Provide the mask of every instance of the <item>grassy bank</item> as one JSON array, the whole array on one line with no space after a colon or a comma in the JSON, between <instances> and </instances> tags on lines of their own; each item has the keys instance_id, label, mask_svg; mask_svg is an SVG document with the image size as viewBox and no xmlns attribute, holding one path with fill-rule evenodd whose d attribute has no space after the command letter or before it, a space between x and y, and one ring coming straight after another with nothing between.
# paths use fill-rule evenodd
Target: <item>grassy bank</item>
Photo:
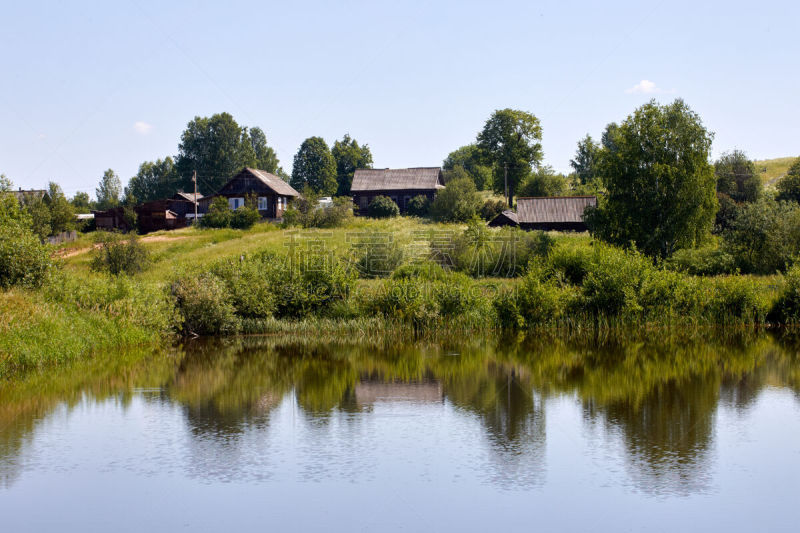
<instances>
[{"instance_id":1,"label":"grassy bank","mask_svg":"<svg viewBox=\"0 0 800 533\"><path fill-rule=\"evenodd\" d=\"M323 230L283 230L271 224L258 224L247 231L186 229L148 235L140 240L150 255L149 268L132 276L114 276L90 270L96 236L86 235L58 252L60 266L41 289L11 289L0 294L0 377L135 346L169 344L181 336L243 333L402 342L410 338L451 339L511 332L549 331L564 335L595 335L600 331L632 329L645 330L765 325L778 318L788 323L796 319L796 310L800 276L690 276L656 264L639 254L593 242L587 235L530 233L431 223L411 218L384 220L355 219L342 228ZM514 254L503 253L512 242Z\"/></svg>"}]
</instances>

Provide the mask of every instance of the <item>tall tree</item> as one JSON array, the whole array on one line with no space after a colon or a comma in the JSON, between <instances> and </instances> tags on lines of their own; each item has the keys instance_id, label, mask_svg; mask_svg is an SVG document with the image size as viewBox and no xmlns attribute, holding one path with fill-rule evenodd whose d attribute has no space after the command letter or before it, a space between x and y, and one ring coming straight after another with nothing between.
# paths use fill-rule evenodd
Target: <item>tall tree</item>
<instances>
[{"instance_id":1,"label":"tall tree","mask_svg":"<svg viewBox=\"0 0 800 533\"><path fill-rule=\"evenodd\" d=\"M245 166L256 167L271 172L278 172L278 162L273 150L267 146L266 137L261 129L241 127L229 113L220 113L209 117L196 117L190 121L182 134L175 166L178 174L178 185L186 191L193 190L192 175L195 170L198 174L200 186L208 194L215 192L229 179Z\"/></svg>"},{"instance_id":2,"label":"tall tree","mask_svg":"<svg viewBox=\"0 0 800 533\"><path fill-rule=\"evenodd\" d=\"M486 162L492 166L494 175L494 191L501 192L507 191L509 205L513 204L513 198L518 186L534 167L539 165L543 156L541 145L542 130L538 118L527 112L510 109L496 110L477 137L477 144L481 151Z\"/></svg>"},{"instance_id":3,"label":"tall tree","mask_svg":"<svg viewBox=\"0 0 800 533\"><path fill-rule=\"evenodd\" d=\"M295 189L300 190L307 186L317 193L324 196L331 196L335 194L338 186L336 168L336 162L327 145L321 137L310 137L303 142L294 158L291 184Z\"/></svg>"},{"instance_id":4,"label":"tall tree","mask_svg":"<svg viewBox=\"0 0 800 533\"><path fill-rule=\"evenodd\" d=\"M16 195L12 194L13 188L13 184L4 174L0 174L0 229L7 227L24 228L29 230L31 226L31 221L30 216L27 211L17 199Z\"/></svg>"},{"instance_id":5,"label":"tall tree","mask_svg":"<svg viewBox=\"0 0 800 533\"><path fill-rule=\"evenodd\" d=\"M786 175L778 181L776 187L779 193L777 199L787 201L792 201L800 203L800 158L797 158L793 163Z\"/></svg>"},{"instance_id":6,"label":"tall tree","mask_svg":"<svg viewBox=\"0 0 800 533\"><path fill-rule=\"evenodd\" d=\"M372 168L373 161L371 152L367 144L359 145L356 140L351 138L349 134L345 134L342 140L335 141L331 151L333 157L336 163L337 187L336 196L343 196L349 195L355 170L361 168Z\"/></svg>"},{"instance_id":7,"label":"tall tree","mask_svg":"<svg viewBox=\"0 0 800 533\"><path fill-rule=\"evenodd\" d=\"M122 185L119 177L111 168L105 171L97 189L96 194L98 209L103 210L112 208L118 206L120 202L120 198L122 191Z\"/></svg>"},{"instance_id":8,"label":"tall tree","mask_svg":"<svg viewBox=\"0 0 800 533\"><path fill-rule=\"evenodd\" d=\"M131 196L142 202L169 198L181 188L181 183L173 159L169 156L164 159L153 162L145 162L141 164L136 175L131 178L125 190L125 197ZM193 192L193 188L186 191Z\"/></svg>"},{"instance_id":9,"label":"tall tree","mask_svg":"<svg viewBox=\"0 0 800 533\"><path fill-rule=\"evenodd\" d=\"M84 192L77 192L70 201L76 213L89 213L93 208L92 202L88 193Z\"/></svg>"},{"instance_id":10,"label":"tall tree","mask_svg":"<svg viewBox=\"0 0 800 533\"><path fill-rule=\"evenodd\" d=\"M518 192L520 197L544 197L561 196L565 194L569 185L566 177L562 174L557 173L550 165L544 165L539 168L528 176L520 185Z\"/></svg>"},{"instance_id":11,"label":"tall tree","mask_svg":"<svg viewBox=\"0 0 800 533\"><path fill-rule=\"evenodd\" d=\"M478 190L483 190L492 186L492 168L483 164L481 151L476 144L469 144L461 147L455 150L448 155L443 162L443 168L446 182L452 179L451 173L457 167L463 168L474 182Z\"/></svg>"},{"instance_id":12,"label":"tall tree","mask_svg":"<svg viewBox=\"0 0 800 533\"><path fill-rule=\"evenodd\" d=\"M74 209L65 196L60 186L57 183L51 182L48 185L48 192L45 198L50 214L50 224L52 234L57 234L64 231L74 229L75 225L75 214Z\"/></svg>"},{"instance_id":13,"label":"tall tree","mask_svg":"<svg viewBox=\"0 0 800 533\"><path fill-rule=\"evenodd\" d=\"M595 177L597 160L600 149L600 145L595 142L589 134L578 142L575 158L569 161L581 185L587 184Z\"/></svg>"},{"instance_id":14,"label":"tall tree","mask_svg":"<svg viewBox=\"0 0 800 533\"><path fill-rule=\"evenodd\" d=\"M252 161L249 166L275 174L279 168L279 162L276 154L273 148L269 147L267 143L267 137L261 128L255 127L249 129L248 141L252 150Z\"/></svg>"},{"instance_id":15,"label":"tall tree","mask_svg":"<svg viewBox=\"0 0 800 533\"><path fill-rule=\"evenodd\" d=\"M588 220L593 232L602 239L621 245L632 243L648 255L665 257L680 248L693 246L703 241L710 232L717 206L714 170L708 160L713 136L703 125L700 117L689 108L683 100L678 99L671 104L660 106L653 100L639 108L620 125L613 124L608 128L599 160L598 173L607 188L607 196L599 208L589 214Z\"/></svg>"},{"instance_id":16,"label":"tall tree","mask_svg":"<svg viewBox=\"0 0 800 533\"><path fill-rule=\"evenodd\" d=\"M717 192L728 196L736 202L753 202L758 200L762 192L762 184L761 179L756 170L755 164L747 158L746 154L738 149L724 154L714 163L715 171Z\"/></svg>"},{"instance_id":17,"label":"tall tree","mask_svg":"<svg viewBox=\"0 0 800 533\"><path fill-rule=\"evenodd\" d=\"M22 199L22 204L29 215L30 223L30 228L42 241L53 233L51 223L51 213L44 197L34 193L25 193Z\"/></svg>"}]
</instances>

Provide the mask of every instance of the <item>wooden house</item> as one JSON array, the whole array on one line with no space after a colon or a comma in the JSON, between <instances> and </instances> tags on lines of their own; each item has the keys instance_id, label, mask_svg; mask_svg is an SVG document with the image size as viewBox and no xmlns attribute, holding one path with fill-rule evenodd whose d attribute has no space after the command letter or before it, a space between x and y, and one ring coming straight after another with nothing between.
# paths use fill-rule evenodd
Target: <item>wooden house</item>
<instances>
[{"instance_id":1,"label":"wooden house","mask_svg":"<svg viewBox=\"0 0 800 533\"><path fill-rule=\"evenodd\" d=\"M224 185L215 194L198 199L199 213L206 213L213 200L219 196L227 198L230 208L236 209L244 205L246 196L253 195L257 197L257 209L263 218L274 219L281 219L290 201L301 196L297 191L279 177L265 171L251 168L244 168Z\"/></svg>"},{"instance_id":2,"label":"wooden house","mask_svg":"<svg viewBox=\"0 0 800 533\"><path fill-rule=\"evenodd\" d=\"M516 212L510 211L505 211L489 222L489 226L517 226L526 230L565 231L587 231L587 227L584 221L584 214L587 209L596 207L598 199L594 196L573 196L571 197L544 197L518 198Z\"/></svg>"},{"instance_id":3,"label":"wooden house","mask_svg":"<svg viewBox=\"0 0 800 533\"><path fill-rule=\"evenodd\" d=\"M157 200L148 202L138 205L134 208L137 215L137 222L138 228L141 233L148 233L153 231L179 229L187 226L188 221L186 217L186 213L194 211L194 203L186 200L167 199L169 200Z\"/></svg>"},{"instance_id":4,"label":"wooden house","mask_svg":"<svg viewBox=\"0 0 800 533\"><path fill-rule=\"evenodd\" d=\"M91 212L94 216L96 229L109 231L118 230L123 232L127 232L131 230L124 217L124 209L121 207L116 207L106 210L96 210Z\"/></svg>"},{"instance_id":5,"label":"wooden house","mask_svg":"<svg viewBox=\"0 0 800 533\"><path fill-rule=\"evenodd\" d=\"M438 191L444 188L443 174L439 167L422 167L418 168L396 169L357 169L354 175L351 188L354 203L363 214L372 200L378 196L386 196L393 200L398 206L401 213L406 213L409 201L416 196L422 195L432 201Z\"/></svg>"},{"instance_id":6,"label":"wooden house","mask_svg":"<svg viewBox=\"0 0 800 533\"><path fill-rule=\"evenodd\" d=\"M195 204L198 203L198 212L199 210L199 200L203 198L203 195L199 193L190 193L178 192L170 198L172 202L170 209L174 211L178 216L183 217L189 216L193 217L194 215Z\"/></svg>"}]
</instances>

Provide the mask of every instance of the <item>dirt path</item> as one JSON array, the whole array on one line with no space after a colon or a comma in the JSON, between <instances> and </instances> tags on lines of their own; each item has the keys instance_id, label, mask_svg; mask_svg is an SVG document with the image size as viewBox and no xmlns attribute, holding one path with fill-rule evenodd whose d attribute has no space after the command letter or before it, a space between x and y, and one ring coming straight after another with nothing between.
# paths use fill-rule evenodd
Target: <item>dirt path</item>
<instances>
[{"instance_id":1,"label":"dirt path","mask_svg":"<svg viewBox=\"0 0 800 533\"><path fill-rule=\"evenodd\" d=\"M100 247L100 244L95 244L94 246L74 249L65 249L56 251L54 255L60 258L64 259L76 256L87 252L92 249L96 249ZM147 243L173 241L182 240L188 238L187 236L179 236L175 237L164 235L156 235L152 236L147 236L140 238L140 242Z\"/></svg>"}]
</instances>

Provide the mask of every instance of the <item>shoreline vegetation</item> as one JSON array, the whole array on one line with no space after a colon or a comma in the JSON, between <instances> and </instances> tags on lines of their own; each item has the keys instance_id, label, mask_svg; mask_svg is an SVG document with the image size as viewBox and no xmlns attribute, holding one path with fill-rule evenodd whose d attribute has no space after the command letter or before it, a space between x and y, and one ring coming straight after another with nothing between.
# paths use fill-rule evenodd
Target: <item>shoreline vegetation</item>
<instances>
[{"instance_id":1,"label":"shoreline vegetation","mask_svg":"<svg viewBox=\"0 0 800 533\"><path fill-rule=\"evenodd\" d=\"M359 340L379 343L509 336L597 337L618 334L641 335L656 331L681 331L703 335L704 330L745 330L797 323L800 288L800 270L794 266L784 275L761 276L743 275L695 276L675 269L674 265L592 239L589 235L528 232L512 229L492 230L477 222L465 225L432 223L415 217L389 220L350 219L341 228L282 230L271 224L258 224L249 230L215 230L190 228L142 239L94 234L69 245L69 257L59 260L39 288L13 287L0 294L0 378L77 361L99 353L137 347L171 345L183 337L248 334ZM132 274L103 271L103 255L117 253L126 261L143 261Z\"/></svg>"}]
</instances>

